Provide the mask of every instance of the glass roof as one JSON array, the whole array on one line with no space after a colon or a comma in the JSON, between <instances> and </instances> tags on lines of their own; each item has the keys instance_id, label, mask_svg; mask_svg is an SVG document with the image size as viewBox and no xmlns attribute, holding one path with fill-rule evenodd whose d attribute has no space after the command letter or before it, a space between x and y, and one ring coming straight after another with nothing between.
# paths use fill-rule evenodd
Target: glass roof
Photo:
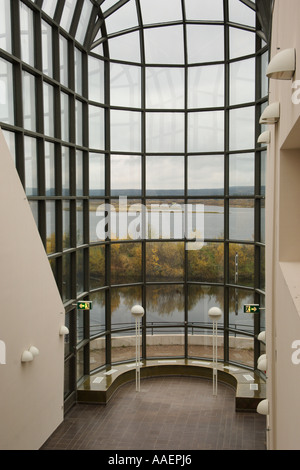
<instances>
[{"instance_id":1,"label":"glass roof","mask_svg":"<svg viewBox=\"0 0 300 470\"><path fill-rule=\"evenodd\" d=\"M107 41L109 54L111 59L139 62L145 58L145 63L168 63L183 64L186 60L186 48L189 52L189 63L206 61L209 55L209 61L216 61L224 59L220 50L222 42L219 38L223 33L221 24L228 15L228 21L233 25L241 25L250 31L256 28L256 16L262 17L257 10L261 7L264 14L266 10L266 3L270 7L272 0L229 0L229 12L224 12L223 0L83 0L83 4L80 0L42 0L42 10L87 49L102 54L103 48L98 46ZM215 25L209 29L205 27L205 23ZM35 3L41 4L41 0L31 0ZM166 24L171 25L168 29L163 29ZM214 57L210 56L213 49ZM205 43L205 47L198 46Z\"/></svg>"}]
</instances>

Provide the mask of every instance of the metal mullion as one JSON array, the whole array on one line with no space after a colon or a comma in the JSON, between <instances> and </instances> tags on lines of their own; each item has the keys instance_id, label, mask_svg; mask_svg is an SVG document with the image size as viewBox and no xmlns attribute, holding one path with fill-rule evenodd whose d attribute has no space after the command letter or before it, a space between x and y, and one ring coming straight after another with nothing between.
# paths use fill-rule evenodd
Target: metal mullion
<instances>
[{"instance_id":1,"label":"metal mullion","mask_svg":"<svg viewBox=\"0 0 300 470\"><path fill-rule=\"evenodd\" d=\"M229 326L229 299L230 299L228 283L229 283L229 197L228 199L229 191L229 133L230 127L229 122L230 118L229 105L230 99L229 94L230 86L229 63L230 54L229 53L230 42L229 37L229 28L228 23L229 17L228 0L224 0L223 4L224 8L224 54L225 60L224 64L225 70L224 76L225 98L225 108L224 112L225 124L224 146L225 150L224 157L224 335L224 360L225 362L229 361L229 334L228 330Z\"/></svg>"},{"instance_id":2,"label":"metal mullion","mask_svg":"<svg viewBox=\"0 0 300 470\"><path fill-rule=\"evenodd\" d=\"M42 38L41 11L37 12L33 11L33 15L34 37L34 58L35 68L41 71L43 70L42 55Z\"/></svg>"},{"instance_id":3,"label":"metal mullion","mask_svg":"<svg viewBox=\"0 0 300 470\"><path fill-rule=\"evenodd\" d=\"M79 22L82 9L83 8L84 0L77 0L77 2L74 13L70 28L69 32L72 37L75 38L75 37Z\"/></svg>"},{"instance_id":4,"label":"metal mullion","mask_svg":"<svg viewBox=\"0 0 300 470\"><path fill-rule=\"evenodd\" d=\"M184 145L184 206L186 209L188 190L188 62L187 39L186 22L185 1L183 0L181 2L183 21L183 33L184 55L184 127L185 138ZM184 314L184 357L188 358L188 252L187 248L186 219L184 221L184 236L183 240L184 246ZM184 214L185 219L187 217L186 210Z\"/></svg>"},{"instance_id":5,"label":"metal mullion","mask_svg":"<svg viewBox=\"0 0 300 470\"><path fill-rule=\"evenodd\" d=\"M139 0L136 0L136 4L139 28L141 66L140 70L141 76L141 158L141 175L142 193L141 195L142 207L146 207L146 74L145 53L145 49L142 17L140 4ZM146 237L147 233L146 220L146 213L143 209L142 218L143 226L142 243L141 241L142 250L142 304L145 310L145 314L142 319L142 357L146 359L147 355L147 347L146 324L147 320L146 303L147 296L146 287Z\"/></svg>"}]
</instances>

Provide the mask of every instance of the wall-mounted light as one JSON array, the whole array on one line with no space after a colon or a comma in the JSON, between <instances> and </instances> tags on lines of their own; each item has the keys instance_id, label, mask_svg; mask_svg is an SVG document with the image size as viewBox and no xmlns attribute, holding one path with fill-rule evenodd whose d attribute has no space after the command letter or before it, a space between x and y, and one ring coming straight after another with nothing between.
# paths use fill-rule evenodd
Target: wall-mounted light
<instances>
[{"instance_id":1,"label":"wall-mounted light","mask_svg":"<svg viewBox=\"0 0 300 470\"><path fill-rule=\"evenodd\" d=\"M34 347L36 346L31 346L29 350L29 351L33 356L34 357L38 356L39 355L39 351L38 348Z\"/></svg>"},{"instance_id":2,"label":"wall-mounted light","mask_svg":"<svg viewBox=\"0 0 300 470\"><path fill-rule=\"evenodd\" d=\"M24 362L29 362L33 361L33 355L29 350L25 350L22 354L21 361Z\"/></svg>"},{"instance_id":3,"label":"wall-mounted light","mask_svg":"<svg viewBox=\"0 0 300 470\"><path fill-rule=\"evenodd\" d=\"M266 332L264 331L262 331L258 336L257 338L259 342L260 341L265 342L266 340Z\"/></svg>"},{"instance_id":4,"label":"wall-mounted light","mask_svg":"<svg viewBox=\"0 0 300 470\"><path fill-rule=\"evenodd\" d=\"M271 135L270 131L266 131L264 132L258 137L258 141L256 142L263 144L269 144L271 140Z\"/></svg>"},{"instance_id":5,"label":"wall-mounted light","mask_svg":"<svg viewBox=\"0 0 300 470\"><path fill-rule=\"evenodd\" d=\"M281 51L273 57L268 66L266 74L268 78L282 80L290 80L293 76L295 72L296 66L296 52L294 48L289 48L291 49L286 49Z\"/></svg>"},{"instance_id":6,"label":"wall-mounted light","mask_svg":"<svg viewBox=\"0 0 300 470\"><path fill-rule=\"evenodd\" d=\"M61 336L66 335L70 334L69 333L69 329L64 325L63 324L60 328L59 333Z\"/></svg>"},{"instance_id":7,"label":"wall-mounted light","mask_svg":"<svg viewBox=\"0 0 300 470\"><path fill-rule=\"evenodd\" d=\"M274 124L278 122L280 118L280 104L279 102L275 102L266 107L261 116L260 119L259 123L262 124Z\"/></svg>"},{"instance_id":8,"label":"wall-mounted light","mask_svg":"<svg viewBox=\"0 0 300 470\"><path fill-rule=\"evenodd\" d=\"M257 412L260 414L264 415L268 415L269 413L269 403L267 399L265 399L260 402L257 407Z\"/></svg>"},{"instance_id":9,"label":"wall-mounted light","mask_svg":"<svg viewBox=\"0 0 300 470\"><path fill-rule=\"evenodd\" d=\"M264 354L258 358L257 365L258 370L265 372L266 372L267 368L267 358L265 354Z\"/></svg>"}]
</instances>

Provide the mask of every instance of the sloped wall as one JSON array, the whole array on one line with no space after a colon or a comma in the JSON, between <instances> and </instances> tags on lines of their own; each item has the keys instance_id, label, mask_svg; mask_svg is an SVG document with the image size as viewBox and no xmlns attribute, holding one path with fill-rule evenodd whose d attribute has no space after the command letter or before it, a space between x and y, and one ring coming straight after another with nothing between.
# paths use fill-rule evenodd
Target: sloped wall
<instances>
[{"instance_id":1,"label":"sloped wall","mask_svg":"<svg viewBox=\"0 0 300 470\"><path fill-rule=\"evenodd\" d=\"M1 221L0 238L0 340L5 346L5 361L0 362L0 450L37 450L63 420L64 348L64 338L59 335L59 330L65 319L63 305L29 205L1 130L0 131L0 215ZM21 363L22 352L34 345L40 351L31 363Z\"/></svg>"}]
</instances>

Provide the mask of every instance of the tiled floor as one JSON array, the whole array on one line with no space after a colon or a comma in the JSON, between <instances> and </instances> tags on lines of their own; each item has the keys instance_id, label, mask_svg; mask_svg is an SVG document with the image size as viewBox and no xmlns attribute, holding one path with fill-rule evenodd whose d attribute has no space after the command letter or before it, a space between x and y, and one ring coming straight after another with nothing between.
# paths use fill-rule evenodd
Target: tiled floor
<instances>
[{"instance_id":1,"label":"tiled floor","mask_svg":"<svg viewBox=\"0 0 300 470\"><path fill-rule=\"evenodd\" d=\"M135 382L128 383L119 389L107 405L77 405L70 410L64 421L43 446L41 450L56 450L60 449L71 450L265 450L266 426L265 417L255 413L235 412L235 390L227 385L218 382L218 397L212 396L212 382L206 379L179 377L141 379L141 391L136 393Z\"/></svg>"}]
</instances>

